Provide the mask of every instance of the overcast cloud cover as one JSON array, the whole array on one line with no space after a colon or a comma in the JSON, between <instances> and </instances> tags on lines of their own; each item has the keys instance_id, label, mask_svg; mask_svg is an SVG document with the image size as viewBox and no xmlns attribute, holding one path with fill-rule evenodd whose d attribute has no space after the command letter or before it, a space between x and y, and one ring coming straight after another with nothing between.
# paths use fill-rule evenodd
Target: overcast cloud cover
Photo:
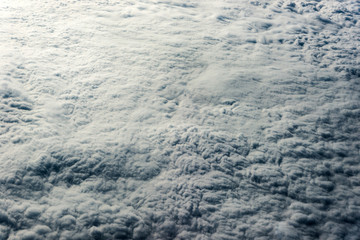
<instances>
[{"instance_id":1,"label":"overcast cloud cover","mask_svg":"<svg viewBox=\"0 0 360 240\"><path fill-rule=\"evenodd\" d=\"M217 239L339 239L354 240L360 238L360 1L356 0L128 0L46 0L0 0L0 239L22 240L53 239L194 239L198 240Z\"/></svg>"}]
</instances>

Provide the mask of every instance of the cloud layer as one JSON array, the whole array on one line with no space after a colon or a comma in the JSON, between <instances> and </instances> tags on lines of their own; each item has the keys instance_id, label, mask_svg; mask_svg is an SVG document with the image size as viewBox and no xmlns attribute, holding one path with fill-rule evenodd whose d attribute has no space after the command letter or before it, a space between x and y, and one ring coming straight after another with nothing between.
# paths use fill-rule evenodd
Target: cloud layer
<instances>
[{"instance_id":1,"label":"cloud layer","mask_svg":"<svg viewBox=\"0 0 360 240\"><path fill-rule=\"evenodd\" d=\"M357 239L360 228L360 167L359 163L360 135L359 35L360 31L359 1L319 1L284 0L235 1L225 0L200 2L186 1L57 1L5 1L0 4L1 25L0 140L0 239L300 239Z\"/></svg>"}]
</instances>

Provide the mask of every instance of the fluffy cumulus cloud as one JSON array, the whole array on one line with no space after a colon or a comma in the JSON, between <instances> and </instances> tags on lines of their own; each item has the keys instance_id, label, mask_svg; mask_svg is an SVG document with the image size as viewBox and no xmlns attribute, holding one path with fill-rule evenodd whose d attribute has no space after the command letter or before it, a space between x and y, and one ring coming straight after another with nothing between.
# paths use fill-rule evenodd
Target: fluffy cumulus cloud
<instances>
[{"instance_id":1,"label":"fluffy cumulus cloud","mask_svg":"<svg viewBox=\"0 0 360 240\"><path fill-rule=\"evenodd\" d=\"M358 239L360 230L360 70L359 66L360 2L355 0L241 0L194 1L190 0L137 0L119 1L111 0L79 1L3 0L0 4L0 53L0 239L23 240L60 239L202 239Z\"/></svg>"}]
</instances>

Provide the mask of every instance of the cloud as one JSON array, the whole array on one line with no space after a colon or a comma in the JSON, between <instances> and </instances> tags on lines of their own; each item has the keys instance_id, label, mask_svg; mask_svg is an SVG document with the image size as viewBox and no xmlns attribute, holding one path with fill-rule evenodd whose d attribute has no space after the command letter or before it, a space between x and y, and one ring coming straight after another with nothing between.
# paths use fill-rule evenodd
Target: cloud
<instances>
[{"instance_id":1,"label":"cloud","mask_svg":"<svg viewBox=\"0 0 360 240\"><path fill-rule=\"evenodd\" d=\"M304 239L353 239L359 231L359 208L357 191L359 184L359 74L357 52L359 28L359 4L355 1L256 1L200 3L189 1L150 1L134 2L110 1L44 2L33 0L16 4L5 1L0 8L6 26L2 30L0 106L0 239Z\"/></svg>"}]
</instances>

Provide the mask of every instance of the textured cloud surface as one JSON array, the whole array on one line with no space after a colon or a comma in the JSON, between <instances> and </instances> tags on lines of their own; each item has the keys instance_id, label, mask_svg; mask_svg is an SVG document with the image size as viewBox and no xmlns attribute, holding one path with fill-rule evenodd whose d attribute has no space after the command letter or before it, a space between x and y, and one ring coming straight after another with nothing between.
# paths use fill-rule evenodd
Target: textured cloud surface
<instances>
[{"instance_id":1,"label":"textured cloud surface","mask_svg":"<svg viewBox=\"0 0 360 240\"><path fill-rule=\"evenodd\" d=\"M174 0L165 1L151 0L118 1L112 0L78 1L2 0L0 4L0 216L0 239L202 239L359 239L360 221L360 2L356 0L218 0L210 1Z\"/></svg>"}]
</instances>

